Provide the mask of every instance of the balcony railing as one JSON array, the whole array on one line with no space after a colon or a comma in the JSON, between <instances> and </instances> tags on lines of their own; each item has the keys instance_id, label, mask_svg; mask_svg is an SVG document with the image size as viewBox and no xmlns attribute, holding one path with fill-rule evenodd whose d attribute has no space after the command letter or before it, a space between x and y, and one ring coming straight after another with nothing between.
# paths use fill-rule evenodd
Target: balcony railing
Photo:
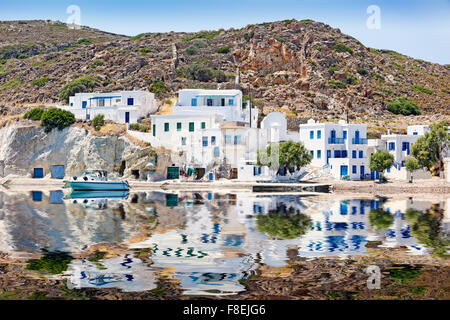
<instances>
[{"instance_id":1,"label":"balcony railing","mask_svg":"<svg viewBox=\"0 0 450 320\"><path fill-rule=\"evenodd\" d=\"M357 139L353 138L352 140L352 144L366 144L368 143L368 139L366 138L359 138Z\"/></svg>"},{"instance_id":2,"label":"balcony railing","mask_svg":"<svg viewBox=\"0 0 450 320\"><path fill-rule=\"evenodd\" d=\"M328 140L328 143L331 144L343 144L345 143L345 139L343 138L330 137Z\"/></svg>"}]
</instances>

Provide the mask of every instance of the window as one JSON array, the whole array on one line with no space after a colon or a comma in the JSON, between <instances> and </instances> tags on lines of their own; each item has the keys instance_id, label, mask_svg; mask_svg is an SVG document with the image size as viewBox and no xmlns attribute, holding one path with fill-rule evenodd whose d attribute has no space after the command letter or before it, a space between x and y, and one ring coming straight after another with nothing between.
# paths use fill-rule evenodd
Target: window
<instances>
[{"instance_id":1,"label":"window","mask_svg":"<svg viewBox=\"0 0 450 320\"><path fill-rule=\"evenodd\" d=\"M312 160L314 157L314 151L312 150L310 152Z\"/></svg>"},{"instance_id":2,"label":"window","mask_svg":"<svg viewBox=\"0 0 450 320\"><path fill-rule=\"evenodd\" d=\"M261 175L262 169L261 171L261 167L257 166L254 166L253 170L254 172L254 176L257 176Z\"/></svg>"},{"instance_id":3,"label":"window","mask_svg":"<svg viewBox=\"0 0 450 320\"><path fill-rule=\"evenodd\" d=\"M205 122L201 122L201 129L205 129L206 127L206 123Z\"/></svg>"},{"instance_id":4,"label":"window","mask_svg":"<svg viewBox=\"0 0 450 320\"><path fill-rule=\"evenodd\" d=\"M241 137L240 135L236 135L235 137L234 135L234 144L236 145L241 144Z\"/></svg>"},{"instance_id":5,"label":"window","mask_svg":"<svg viewBox=\"0 0 450 320\"><path fill-rule=\"evenodd\" d=\"M70 103L70 106L73 106L73 103Z\"/></svg>"},{"instance_id":6,"label":"window","mask_svg":"<svg viewBox=\"0 0 450 320\"><path fill-rule=\"evenodd\" d=\"M359 158L363 158L363 152L361 149L359 152Z\"/></svg>"},{"instance_id":7,"label":"window","mask_svg":"<svg viewBox=\"0 0 450 320\"><path fill-rule=\"evenodd\" d=\"M165 122L167 123L164 123L164 131L167 132L169 131L169 123Z\"/></svg>"},{"instance_id":8,"label":"window","mask_svg":"<svg viewBox=\"0 0 450 320\"><path fill-rule=\"evenodd\" d=\"M208 145L208 138L209 137L206 136L202 137L202 145L203 147L207 147Z\"/></svg>"},{"instance_id":9,"label":"window","mask_svg":"<svg viewBox=\"0 0 450 320\"><path fill-rule=\"evenodd\" d=\"M357 167L358 166L354 165L352 167L352 173L355 174L357 173Z\"/></svg>"},{"instance_id":10,"label":"window","mask_svg":"<svg viewBox=\"0 0 450 320\"><path fill-rule=\"evenodd\" d=\"M117 105L121 103L121 99L119 98L117 99L115 99L116 106Z\"/></svg>"},{"instance_id":11,"label":"window","mask_svg":"<svg viewBox=\"0 0 450 320\"><path fill-rule=\"evenodd\" d=\"M314 132L312 129L310 132L310 139L314 139Z\"/></svg>"},{"instance_id":12,"label":"window","mask_svg":"<svg viewBox=\"0 0 450 320\"><path fill-rule=\"evenodd\" d=\"M181 143L182 145L186 145L186 137L182 137L181 139Z\"/></svg>"},{"instance_id":13,"label":"window","mask_svg":"<svg viewBox=\"0 0 450 320\"><path fill-rule=\"evenodd\" d=\"M196 98L192 98L191 101L191 106L197 106L197 99Z\"/></svg>"},{"instance_id":14,"label":"window","mask_svg":"<svg viewBox=\"0 0 450 320\"><path fill-rule=\"evenodd\" d=\"M128 98L127 101L127 105L134 105L134 98Z\"/></svg>"},{"instance_id":15,"label":"window","mask_svg":"<svg viewBox=\"0 0 450 320\"><path fill-rule=\"evenodd\" d=\"M215 145L216 143L216 137L215 136L211 136L211 145Z\"/></svg>"},{"instance_id":16,"label":"window","mask_svg":"<svg viewBox=\"0 0 450 320\"><path fill-rule=\"evenodd\" d=\"M207 106L213 106L213 100L210 98L208 98L207 101Z\"/></svg>"},{"instance_id":17,"label":"window","mask_svg":"<svg viewBox=\"0 0 450 320\"><path fill-rule=\"evenodd\" d=\"M225 135L225 144L231 144L231 136L229 135Z\"/></svg>"},{"instance_id":18,"label":"window","mask_svg":"<svg viewBox=\"0 0 450 320\"><path fill-rule=\"evenodd\" d=\"M343 132L343 138L344 140L347 139L347 132L345 129Z\"/></svg>"},{"instance_id":19,"label":"window","mask_svg":"<svg viewBox=\"0 0 450 320\"><path fill-rule=\"evenodd\" d=\"M228 104L229 106L233 106L234 104L234 99L229 99Z\"/></svg>"},{"instance_id":20,"label":"window","mask_svg":"<svg viewBox=\"0 0 450 320\"><path fill-rule=\"evenodd\" d=\"M352 215L355 215L357 212L357 207L353 206L352 207Z\"/></svg>"},{"instance_id":21,"label":"window","mask_svg":"<svg viewBox=\"0 0 450 320\"><path fill-rule=\"evenodd\" d=\"M416 132L414 132L413 135L418 135L418 133Z\"/></svg>"},{"instance_id":22,"label":"window","mask_svg":"<svg viewBox=\"0 0 450 320\"><path fill-rule=\"evenodd\" d=\"M388 146L388 150L391 151L391 150L395 150L395 142L389 142Z\"/></svg>"},{"instance_id":23,"label":"window","mask_svg":"<svg viewBox=\"0 0 450 320\"><path fill-rule=\"evenodd\" d=\"M321 130L317 130L317 139L321 139Z\"/></svg>"},{"instance_id":24,"label":"window","mask_svg":"<svg viewBox=\"0 0 450 320\"><path fill-rule=\"evenodd\" d=\"M194 132L194 122L189 122L189 132Z\"/></svg>"},{"instance_id":25,"label":"window","mask_svg":"<svg viewBox=\"0 0 450 320\"><path fill-rule=\"evenodd\" d=\"M177 125L177 131L181 131L182 127L182 123L180 122L178 122Z\"/></svg>"},{"instance_id":26,"label":"window","mask_svg":"<svg viewBox=\"0 0 450 320\"><path fill-rule=\"evenodd\" d=\"M153 124L153 131L152 129L153 133L153 136L156 136L156 126L157 125Z\"/></svg>"},{"instance_id":27,"label":"window","mask_svg":"<svg viewBox=\"0 0 450 320\"><path fill-rule=\"evenodd\" d=\"M409 149L409 143L407 142L403 142L402 145L402 151L405 151Z\"/></svg>"},{"instance_id":28,"label":"window","mask_svg":"<svg viewBox=\"0 0 450 320\"><path fill-rule=\"evenodd\" d=\"M321 159L321 150L317 150L317 158L320 159Z\"/></svg>"},{"instance_id":29,"label":"window","mask_svg":"<svg viewBox=\"0 0 450 320\"><path fill-rule=\"evenodd\" d=\"M343 158L347 158L347 150L343 150L342 152L341 150L342 156Z\"/></svg>"},{"instance_id":30,"label":"window","mask_svg":"<svg viewBox=\"0 0 450 320\"><path fill-rule=\"evenodd\" d=\"M340 158L340 151L339 150L335 150L334 153L334 157L336 158Z\"/></svg>"},{"instance_id":31,"label":"window","mask_svg":"<svg viewBox=\"0 0 450 320\"><path fill-rule=\"evenodd\" d=\"M357 158L357 152L358 151L354 150L352 152L352 158Z\"/></svg>"},{"instance_id":32,"label":"window","mask_svg":"<svg viewBox=\"0 0 450 320\"><path fill-rule=\"evenodd\" d=\"M214 157L219 157L220 155L220 149L217 145L215 148L214 146Z\"/></svg>"},{"instance_id":33,"label":"window","mask_svg":"<svg viewBox=\"0 0 450 320\"><path fill-rule=\"evenodd\" d=\"M100 107L104 107L105 105L105 100L103 99L99 99L98 102L98 106Z\"/></svg>"}]
</instances>

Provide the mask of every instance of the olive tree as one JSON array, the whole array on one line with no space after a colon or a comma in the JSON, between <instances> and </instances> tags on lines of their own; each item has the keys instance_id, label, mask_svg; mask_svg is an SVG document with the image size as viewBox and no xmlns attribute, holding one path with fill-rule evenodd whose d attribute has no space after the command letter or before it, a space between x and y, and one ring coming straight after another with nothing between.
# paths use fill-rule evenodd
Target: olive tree
<instances>
[{"instance_id":1,"label":"olive tree","mask_svg":"<svg viewBox=\"0 0 450 320\"><path fill-rule=\"evenodd\" d=\"M288 169L295 166L297 170L311 162L312 158L311 154L309 152L301 142L296 142L288 141L286 142L276 143L270 144L265 148L258 151L257 160L257 165L265 165L275 169L284 168Z\"/></svg>"},{"instance_id":2,"label":"olive tree","mask_svg":"<svg viewBox=\"0 0 450 320\"><path fill-rule=\"evenodd\" d=\"M412 183L413 179L413 173L414 171L419 169L420 167L418 160L412 157L411 157L407 159L405 163L406 169L410 174L410 183Z\"/></svg>"},{"instance_id":3,"label":"olive tree","mask_svg":"<svg viewBox=\"0 0 450 320\"><path fill-rule=\"evenodd\" d=\"M376 171L380 173L379 180L381 181L383 177L382 173L386 170L392 167L394 163L394 156L387 151L381 150L376 151L378 152L373 153L370 157L369 166L372 171Z\"/></svg>"}]
</instances>

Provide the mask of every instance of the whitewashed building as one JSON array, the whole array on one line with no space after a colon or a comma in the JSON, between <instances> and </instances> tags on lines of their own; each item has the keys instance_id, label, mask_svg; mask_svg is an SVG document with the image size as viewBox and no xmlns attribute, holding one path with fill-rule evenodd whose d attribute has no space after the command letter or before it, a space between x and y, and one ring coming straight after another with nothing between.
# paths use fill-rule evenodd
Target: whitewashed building
<instances>
[{"instance_id":1,"label":"whitewashed building","mask_svg":"<svg viewBox=\"0 0 450 320\"><path fill-rule=\"evenodd\" d=\"M407 171L405 165L406 160L411 157L412 147L417 140L427 132L429 131L429 125L416 125L407 127L407 134L392 134L382 135L380 139L371 139L369 144L372 148L369 148L369 156L377 150L386 150L394 156L394 164L391 168L387 169L384 174L387 178L394 179L409 180L410 175ZM431 178L431 174L423 169L418 169L413 174L414 179L426 179Z\"/></svg>"},{"instance_id":2,"label":"whitewashed building","mask_svg":"<svg viewBox=\"0 0 450 320\"><path fill-rule=\"evenodd\" d=\"M195 169L197 173L197 178L216 179L214 172L219 165L227 164L231 169L231 178L247 181L272 179L277 172L266 167L256 167L258 150L267 146L268 143L291 140L298 141L298 132L291 133L287 131L286 117L281 113L271 113L261 122L261 128L257 127L258 109L251 106L250 102L243 102L241 90L210 90L184 89L179 92L179 98L172 110L172 114L164 115L151 115L152 128L150 133L128 131L132 135L149 143L155 147L164 147L183 156L184 161L183 166ZM178 172L182 171L179 164L168 168L167 176L171 179L179 177Z\"/></svg>"},{"instance_id":3,"label":"whitewashed building","mask_svg":"<svg viewBox=\"0 0 450 320\"><path fill-rule=\"evenodd\" d=\"M70 111L74 114L76 119L91 120L100 114L104 115L104 119L119 123L136 123L139 118L144 117L157 111L158 105L153 93L146 91L135 90L133 91L125 91L105 93L77 93L73 96L69 97L69 106L62 106L58 108Z\"/></svg>"},{"instance_id":4,"label":"whitewashed building","mask_svg":"<svg viewBox=\"0 0 450 320\"><path fill-rule=\"evenodd\" d=\"M336 123L319 123L310 118L307 123L300 125L300 140L309 151L312 157L311 166L322 168L329 171L335 179L341 179L359 180L371 178L371 173L369 167L369 160L367 152L367 147L368 141L366 133L366 124L360 124L346 123L343 119Z\"/></svg>"}]
</instances>

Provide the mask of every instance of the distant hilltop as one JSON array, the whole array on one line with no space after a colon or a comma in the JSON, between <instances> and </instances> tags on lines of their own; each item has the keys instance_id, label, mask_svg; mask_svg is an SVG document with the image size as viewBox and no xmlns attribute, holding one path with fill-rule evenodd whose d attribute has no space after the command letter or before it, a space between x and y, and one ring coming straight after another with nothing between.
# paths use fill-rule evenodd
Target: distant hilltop
<instances>
[{"instance_id":1,"label":"distant hilltop","mask_svg":"<svg viewBox=\"0 0 450 320\"><path fill-rule=\"evenodd\" d=\"M250 25L240 29L235 29L195 32L145 33L131 37L109 33L87 27L72 29L65 23L50 20L14 21L0 21L0 113L12 114L24 106L40 104L50 105L62 102L61 94L63 87L80 77L91 77L95 86L88 91L108 92L138 88L152 91L163 101L174 96L180 88L240 88L265 115L274 110L287 113L290 126L295 127L306 118L313 117L320 119L358 118L362 122L373 123L372 127L383 129L404 120L400 106L393 114L390 103L415 103L421 114L408 116L407 123L434 122L443 118L450 119L450 66L436 64L412 58L390 50L379 50L366 47L357 40L323 23L307 20L288 20Z\"/></svg>"}]
</instances>

